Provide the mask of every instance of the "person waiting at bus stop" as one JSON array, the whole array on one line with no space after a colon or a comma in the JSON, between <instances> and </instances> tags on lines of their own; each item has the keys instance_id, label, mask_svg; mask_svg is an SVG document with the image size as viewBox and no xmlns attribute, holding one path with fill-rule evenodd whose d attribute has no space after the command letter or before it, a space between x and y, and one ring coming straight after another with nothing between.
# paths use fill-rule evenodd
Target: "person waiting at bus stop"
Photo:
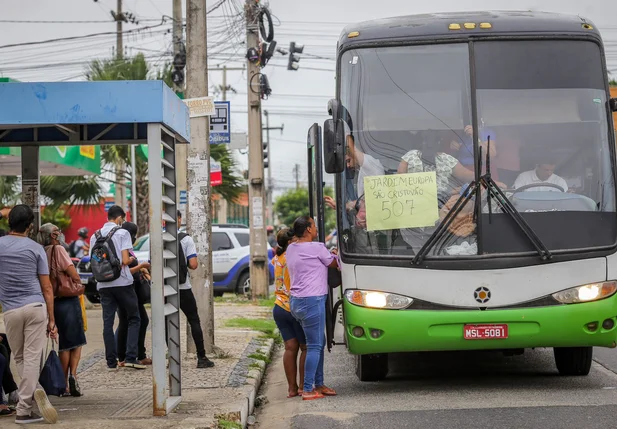
<instances>
[{"instance_id":1,"label":"person waiting at bus stop","mask_svg":"<svg viewBox=\"0 0 617 429\"><path fill-rule=\"evenodd\" d=\"M326 299L328 292L328 267L337 267L336 250L329 252L323 243L315 241L317 237L317 228L312 218L308 216L301 216L295 220L289 236L296 236L296 241L288 246L286 254L291 281L290 297L290 307L293 317L299 321L306 337L307 351L302 398L306 401L336 395L336 391L324 385L324 371L325 323Z\"/></svg>"},{"instance_id":2,"label":"person waiting at bus stop","mask_svg":"<svg viewBox=\"0 0 617 429\"><path fill-rule=\"evenodd\" d=\"M275 304L273 310L273 318L284 340L285 350L283 358L283 364L288 386L288 398L295 397L302 394L302 388L304 381L305 364L307 351L305 334L301 325L291 314L289 301L290 295L291 282L286 260L286 251L289 244L296 239L289 234L289 229L285 228L280 230L277 235L277 246L276 254L272 261L274 266L275 284ZM297 363L299 349L301 352L299 368ZM299 380L297 380L298 370L299 369Z\"/></svg>"}]
</instances>

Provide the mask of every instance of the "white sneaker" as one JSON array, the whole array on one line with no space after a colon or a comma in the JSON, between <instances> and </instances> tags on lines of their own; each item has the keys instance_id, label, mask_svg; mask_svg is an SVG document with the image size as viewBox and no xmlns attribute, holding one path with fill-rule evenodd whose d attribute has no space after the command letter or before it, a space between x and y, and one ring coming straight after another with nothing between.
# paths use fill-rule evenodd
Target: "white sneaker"
<instances>
[{"instance_id":1,"label":"white sneaker","mask_svg":"<svg viewBox=\"0 0 617 429\"><path fill-rule=\"evenodd\" d=\"M58 417L57 412L53 406L50 402L44 390L42 389L36 389L34 394L34 398L41 413L46 423L53 424L57 422Z\"/></svg>"}]
</instances>

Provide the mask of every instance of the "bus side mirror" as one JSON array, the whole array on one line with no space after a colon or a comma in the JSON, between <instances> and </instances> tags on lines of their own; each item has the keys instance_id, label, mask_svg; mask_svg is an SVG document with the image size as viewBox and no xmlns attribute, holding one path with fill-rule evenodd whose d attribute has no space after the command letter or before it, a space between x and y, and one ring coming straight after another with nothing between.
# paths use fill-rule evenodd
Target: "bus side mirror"
<instances>
[{"instance_id":1,"label":"bus side mirror","mask_svg":"<svg viewBox=\"0 0 617 429\"><path fill-rule=\"evenodd\" d=\"M323 130L324 134L324 163L325 171L329 174L343 173L345 164L344 145L345 139L343 122L339 120L336 127L333 119L329 119L324 122Z\"/></svg>"},{"instance_id":2,"label":"bus side mirror","mask_svg":"<svg viewBox=\"0 0 617 429\"><path fill-rule=\"evenodd\" d=\"M609 105L611 109L612 112L617 112L617 98L611 98L609 101Z\"/></svg>"}]
</instances>

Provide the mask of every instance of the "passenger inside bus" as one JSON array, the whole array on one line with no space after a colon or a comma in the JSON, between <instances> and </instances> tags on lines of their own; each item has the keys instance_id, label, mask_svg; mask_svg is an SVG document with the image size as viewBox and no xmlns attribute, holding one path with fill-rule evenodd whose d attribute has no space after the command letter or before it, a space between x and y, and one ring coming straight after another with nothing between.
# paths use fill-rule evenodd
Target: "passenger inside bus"
<instances>
[{"instance_id":1,"label":"passenger inside bus","mask_svg":"<svg viewBox=\"0 0 617 429\"><path fill-rule=\"evenodd\" d=\"M364 195L364 177L385 175L384 168L380 161L372 156L365 153L356 146L354 137L346 123L346 145L345 149L346 179L346 187L345 216L343 216L343 230L349 229L352 236L352 242L356 253L375 253L379 246L378 240L386 238L382 234L366 230L366 211ZM325 197L325 202L330 208L336 209L336 202L330 197Z\"/></svg>"},{"instance_id":2,"label":"passenger inside bus","mask_svg":"<svg viewBox=\"0 0 617 429\"><path fill-rule=\"evenodd\" d=\"M451 154L456 158L457 158L461 165L473 172L474 170L474 156L473 133L473 128L471 125L467 125L464 129L462 138L456 135L457 138L452 140L450 144ZM495 138L495 133L492 129L484 127L484 122L482 119L479 134L479 147L482 148L483 159L486 155L487 150L490 150L490 157L493 158L497 155L497 148ZM497 174L495 169L491 168L492 173ZM490 147L488 142L490 137Z\"/></svg>"}]
</instances>

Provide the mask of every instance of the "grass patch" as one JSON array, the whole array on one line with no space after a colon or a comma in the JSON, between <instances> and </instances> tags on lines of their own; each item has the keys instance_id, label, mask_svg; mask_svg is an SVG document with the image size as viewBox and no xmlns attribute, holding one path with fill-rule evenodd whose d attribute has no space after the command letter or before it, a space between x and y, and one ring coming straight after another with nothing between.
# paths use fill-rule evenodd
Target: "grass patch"
<instances>
[{"instance_id":1,"label":"grass patch","mask_svg":"<svg viewBox=\"0 0 617 429\"><path fill-rule=\"evenodd\" d=\"M271 339L274 341L275 345L279 345L283 344L283 340L279 333L272 332L271 334L265 334L257 338L264 340Z\"/></svg>"},{"instance_id":2,"label":"grass patch","mask_svg":"<svg viewBox=\"0 0 617 429\"><path fill-rule=\"evenodd\" d=\"M242 427L240 423L230 421L222 419L218 419L217 424L217 428L220 429L242 429Z\"/></svg>"},{"instance_id":3,"label":"grass patch","mask_svg":"<svg viewBox=\"0 0 617 429\"><path fill-rule=\"evenodd\" d=\"M270 319L255 319L240 317L227 320L225 324L227 327L251 329L262 333L268 335L273 335L276 328L276 325L274 321Z\"/></svg>"},{"instance_id":4,"label":"grass patch","mask_svg":"<svg viewBox=\"0 0 617 429\"><path fill-rule=\"evenodd\" d=\"M252 359L264 361L267 364L271 363L271 359L269 358L265 355L261 353L256 352L249 355L247 356Z\"/></svg>"},{"instance_id":5,"label":"grass patch","mask_svg":"<svg viewBox=\"0 0 617 429\"><path fill-rule=\"evenodd\" d=\"M261 367L258 363L252 362L254 363L250 363L248 367L250 369L255 369L260 370L261 368Z\"/></svg>"},{"instance_id":6,"label":"grass patch","mask_svg":"<svg viewBox=\"0 0 617 429\"><path fill-rule=\"evenodd\" d=\"M259 299L255 301L245 296L241 295L227 294L221 297L214 297L214 302L222 304L235 304L256 305L266 307L274 307L275 297L273 296L267 299Z\"/></svg>"}]
</instances>

